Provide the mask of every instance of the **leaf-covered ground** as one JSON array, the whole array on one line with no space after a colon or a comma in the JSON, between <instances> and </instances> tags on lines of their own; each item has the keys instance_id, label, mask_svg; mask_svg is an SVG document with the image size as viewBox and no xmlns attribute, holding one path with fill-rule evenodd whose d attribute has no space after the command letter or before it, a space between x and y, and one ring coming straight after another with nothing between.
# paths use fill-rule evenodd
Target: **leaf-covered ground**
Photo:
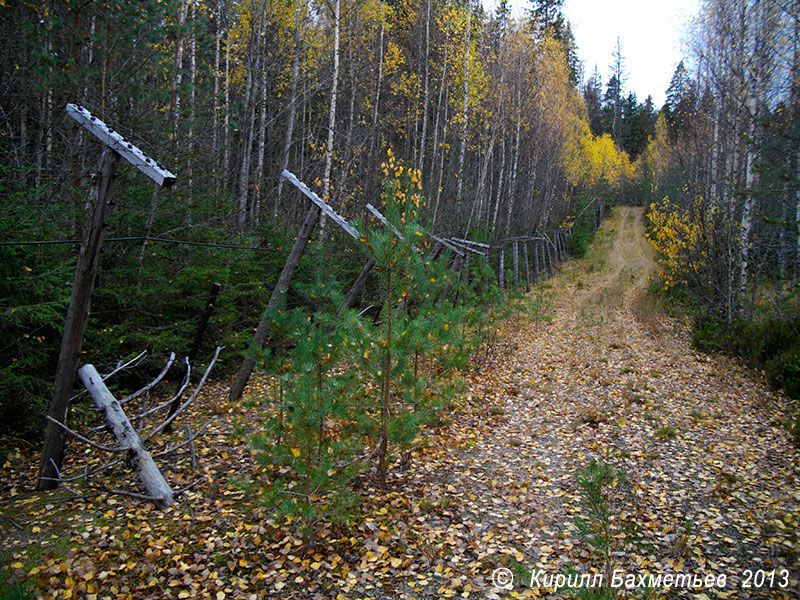
<instances>
[{"instance_id":1,"label":"leaf-covered ground","mask_svg":"<svg viewBox=\"0 0 800 600\"><path fill-rule=\"evenodd\" d=\"M463 407L421 437L404 471L396 464L386 490L377 489L368 476L361 483L363 522L352 529L326 528L311 547L257 505L256 489L241 488L236 479L253 476L255 465L242 431L258 424L257 410L227 403L223 384L205 389L193 419L216 417L196 446L197 470L192 474L189 447L168 463L169 479L177 488L194 476L203 480L165 513L146 503L109 494L65 500L65 491L33 495L37 454L22 446L0 466L3 555L7 576L46 598L408 598L565 597L539 584L545 575L604 572L607 583L614 568L622 577L672 573L725 578L725 587L668 587L655 597L734 598L800 598L800 509L800 456L783 425L793 405L733 361L694 353L683 327L654 309L642 293L653 262L644 238L641 210L621 208L601 229L586 259L569 262L561 274L520 302L518 314L507 322L479 368L471 373ZM605 525L594 523L577 479L592 461L610 465L617 475L603 490L610 516ZM590 534L605 531L611 541L606 552L592 546L574 525L579 518L589 519ZM65 471L79 473L86 456L74 455ZM248 392L256 396L264 382L254 382ZM634 586L628 598L645 592ZM125 473L109 473L109 482Z\"/></svg>"}]
</instances>

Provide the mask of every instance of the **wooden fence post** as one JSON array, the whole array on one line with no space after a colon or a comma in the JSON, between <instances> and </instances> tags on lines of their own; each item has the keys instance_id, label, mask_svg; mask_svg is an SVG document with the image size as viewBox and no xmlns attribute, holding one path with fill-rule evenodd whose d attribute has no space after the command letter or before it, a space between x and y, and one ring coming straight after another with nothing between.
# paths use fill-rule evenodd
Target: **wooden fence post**
<instances>
[{"instance_id":1,"label":"wooden fence post","mask_svg":"<svg viewBox=\"0 0 800 600\"><path fill-rule=\"evenodd\" d=\"M187 355L189 362L194 363L203 339L207 326L216 303L217 298L221 288L220 283L214 282L211 286L204 311L201 316L196 333Z\"/></svg>"},{"instance_id":2,"label":"wooden fence post","mask_svg":"<svg viewBox=\"0 0 800 600\"><path fill-rule=\"evenodd\" d=\"M468 254L464 253L465 254L456 254L456 255L451 265L451 271L455 272L456 283L460 280L462 269L465 259ZM448 296L452 287L452 282L448 282L445 286L439 298L438 306L441 307Z\"/></svg>"},{"instance_id":3,"label":"wooden fence post","mask_svg":"<svg viewBox=\"0 0 800 600\"><path fill-rule=\"evenodd\" d=\"M552 233L550 242L552 255L554 273L557 272L560 259L560 254L558 245L557 240L557 231Z\"/></svg>"},{"instance_id":4,"label":"wooden fence post","mask_svg":"<svg viewBox=\"0 0 800 600\"><path fill-rule=\"evenodd\" d=\"M523 254L525 270L525 282L526 292L530 292L530 271L529 266L528 245L528 241L523 241Z\"/></svg>"},{"instance_id":5,"label":"wooden fence post","mask_svg":"<svg viewBox=\"0 0 800 600\"><path fill-rule=\"evenodd\" d=\"M315 226L322 212L328 216L347 233L357 241L361 235L343 218L334 211L328 204L312 191L290 171L284 169L280 175L287 179L301 192L312 201L312 205L307 214L297 238L287 259L265 310L259 323L250 346L251 354L263 347L271 329L272 316L282 301L286 293ZM229 400L234 401L240 398L255 365L255 360L252 355L247 354L243 360L235 379L232 383L229 394Z\"/></svg>"},{"instance_id":6,"label":"wooden fence post","mask_svg":"<svg viewBox=\"0 0 800 600\"><path fill-rule=\"evenodd\" d=\"M502 245L500 248L499 260L498 279L498 285L501 290L505 289L505 271L504 256L504 248Z\"/></svg>"},{"instance_id":7,"label":"wooden fence post","mask_svg":"<svg viewBox=\"0 0 800 600\"><path fill-rule=\"evenodd\" d=\"M97 195L91 210L90 223L79 257L62 337L49 414L50 418L46 427L43 449L36 489L40 490L53 489L57 484L57 475L63 461L65 430L58 424L66 426L69 414L69 401L74 383L87 324L91 297L104 241L106 221L114 202L114 186L121 156L162 187L169 187L175 183L177 177L121 135L80 105L70 103L65 106L66 113L105 145L100 160L100 178Z\"/></svg>"},{"instance_id":8,"label":"wooden fence post","mask_svg":"<svg viewBox=\"0 0 800 600\"><path fill-rule=\"evenodd\" d=\"M212 313L221 287L220 283L214 282L211 286L204 311L201 316L196 333L187 355L187 374L190 366L194 364ZM168 418L172 416L177 410L180 405L181 395L179 394L172 401L168 414ZM172 429L170 422L164 429L165 433L170 433Z\"/></svg>"},{"instance_id":9,"label":"wooden fence post","mask_svg":"<svg viewBox=\"0 0 800 600\"><path fill-rule=\"evenodd\" d=\"M345 299L345 308L348 309L354 307L365 285L370 273L376 264L375 258L370 258L363 266L356 280L350 289Z\"/></svg>"},{"instance_id":10,"label":"wooden fence post","mask_svg":"<svg viewBox=\"0 0 800 600\"><path fill-rule=\"evenodd\" d=\"M513 260L514 282L514 286L517 287L519 286L519 255L518 240L515 239L513 242Z\"/></svg>"}]
</instances>

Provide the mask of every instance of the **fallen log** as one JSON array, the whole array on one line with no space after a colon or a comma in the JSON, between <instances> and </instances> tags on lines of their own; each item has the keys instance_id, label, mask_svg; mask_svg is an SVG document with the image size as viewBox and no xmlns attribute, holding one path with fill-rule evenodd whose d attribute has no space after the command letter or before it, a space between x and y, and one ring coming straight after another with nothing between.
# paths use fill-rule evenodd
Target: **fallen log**
<instances>
[{"instance_id":1,"label":"fallen log","mask_svg":"<svg viewBox=\"0 0 800 600\"><path fill-rule=\"evenodd\" d=\"M174 494L142 442L119 403L113 396L106 386L101 377L93 365L87 364L78 369L78 374L96 405L104 412L105 418L114 435L122 448L127 450L129 461L148 492L148 496L156 501L163 509L173 504Z\"/></svg>"}]
</instances>

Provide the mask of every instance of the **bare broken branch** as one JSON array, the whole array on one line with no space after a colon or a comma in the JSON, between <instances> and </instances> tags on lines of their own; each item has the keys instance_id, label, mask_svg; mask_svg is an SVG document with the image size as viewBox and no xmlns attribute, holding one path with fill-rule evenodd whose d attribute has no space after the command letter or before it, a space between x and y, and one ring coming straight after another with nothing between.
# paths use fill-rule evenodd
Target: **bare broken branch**
<instances>
[{"instance_id":1,"label":"bare broken branch","mask_svg":"<svg viewBox=\"0 0 800 600\"><path fill-rule=\"evenodd\" d=\"M118 488L105 487L108 492L136 499L155 502L160 503L164 501L164 498L140 494L117 489Z\"/></svg>"},{"instance_id":2,"label":"bare broken branch","mask_svg":"<svg viewBox=\"0 0 800 600\"><path fill-rule=\"evenodd\" d=\"M45 417L48 421L52 422L80 441L85 443L97 449L107 452L122 452L128 450L128 448L118 447L114 448L98 444L79 434L60 422L48 415Z\"/></svg>"},{"instance_id":3,"label":"bare broken branch","mask_svg":"<svg viewBox=\"0 0 800 600\"><path fill-rule=\"evenodd\" d=\"M67 478L52 478L49 480L57 481L72 482L81 479L87 479L91 476L101 471L116 465L120 464L125 459L119 459L108 463L104 464L93 469L89 471L85 470L82 474L74 476Z\"/></svg>"},{"instance_id":4,"label":"bare broken branch","mask_svg":"<svg viewBox=\"0 0 800 600\"><path fill-rule=\"evenodd\" d=\"M167 419L152 431L142 440L146 442L154 435L160 432L166 427L184 410L195 400L204 384L220 353L223 348L222 346L218 346L212 359L198 384L189 399L185 402Z\"/></svg>"},{"instance_id":5,"label":"bare broken branch","mask_svg":"<svg viewBox=\"0 0 800 600\"><path fill-rule=\"evenodd\" d=\"M214 418L210 419L204 424L188 438L182 442L164 450L154 455L154 458L159 458L175 452L176 451L185 446L192 443L201 433L203 433L214 420Z\"/></svg>"},{"instance_id":6,"label":"bare broken branch","mask_svg":"<svg viewBox=\"0 0 800 600\"><path fill-rule=\"evenodd\" d=\"M144 387L130 395L118 401L120 405L125 404L125 403L138 397L152 389L156 385L164 378L175 359L175 353L171 352L165 366L156 378L150 383Z\"/></svg>"},{"instance_id":7,"label":"bare broken branch","mask_svg":"<svg viewBox=\"0 0 800 600\"><path fill-rule=\"evenodd\" d=\"M139 413L135 418L138 419L142 419L169 406L176 401L182 396L189 384L190 380L190 366L187 358L187 363L186 365L187 369L183 380L181 386L174 396L168 400L148 410Z\"/></svg>"},{"instance_id":8,"label":"bare broken branch","mask_svg":"<svg viewBox=\"0 0 800 600\"><path fill-rule=\"evenodd\" d=\"M117 364L113 370L107 374L101 376L102 381L106 381L111 377L121 371L137 366L146 355L148 350L144 350L138 355L129 361L121 365L121 361L117 361ZM69 402L71 403L87 393L87 390L83 390L70 398Z\"/></svg>"},{"instance_id":9,"label":"bare broken branch","mask_svg":"<svg viewBox=\"0 0 800 600\"><path fill-rule=\"evenodd\" d=\"M129 361L125 363L120 365L118 360L117 365L114 370L107 374L102 376L102 380L105 381L117 373L124 370L137 366L143 360L147 353L147 350L144 350L138 355Z\"/></svg>"},{"instance_id":10,"label":"bare broken branch","mask_svg":"<svg viewBox=\"0 0 800 600\"><path fill-rule=\"evenodd\" d=\"M175 496L177 497L183 494L196 486L205 480L204 478L200 478L195 480L186 486L180 489L175 492Z\"/></svg>"},{"instance_id":11,"label":"bare broken branch","mask_svg":"<svg viewBox=\"0 0 800 600\"><path fill-rule=\"evenodd\" d=\"M50 459L53 467L55 471L57 476L54 480L58 482L69 492L77 496L81 496L80 493L72 489L64 483L64 481L61 476L60 471L54 460Z\"/></svg>"}]
</instances>

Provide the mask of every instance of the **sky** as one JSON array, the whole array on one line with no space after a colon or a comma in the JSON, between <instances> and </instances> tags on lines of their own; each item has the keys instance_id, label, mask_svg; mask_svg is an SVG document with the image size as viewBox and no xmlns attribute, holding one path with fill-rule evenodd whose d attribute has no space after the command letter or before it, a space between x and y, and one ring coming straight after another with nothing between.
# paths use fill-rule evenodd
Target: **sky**
<instances>
[{"instance_id":1,"label":"sky","mask_svg":"<svg viewBox=\"0 0 800 600\"><path fill-rule=\"evenodd\" d=\"M676 66L683 57L682 42L688 21L698 13L699 0L564 0L563 14L572 25L579 57L583 63L587 79L596 64L602 76L604 90L610 76L609 67L618 36L622 47L623 67L627 74L627 80L623 82L623 91L635 93L639 102L643 102L648 95L652 96L656 108L660 108L665 101L666 91Z\"/></svg>"}]
</instances>

